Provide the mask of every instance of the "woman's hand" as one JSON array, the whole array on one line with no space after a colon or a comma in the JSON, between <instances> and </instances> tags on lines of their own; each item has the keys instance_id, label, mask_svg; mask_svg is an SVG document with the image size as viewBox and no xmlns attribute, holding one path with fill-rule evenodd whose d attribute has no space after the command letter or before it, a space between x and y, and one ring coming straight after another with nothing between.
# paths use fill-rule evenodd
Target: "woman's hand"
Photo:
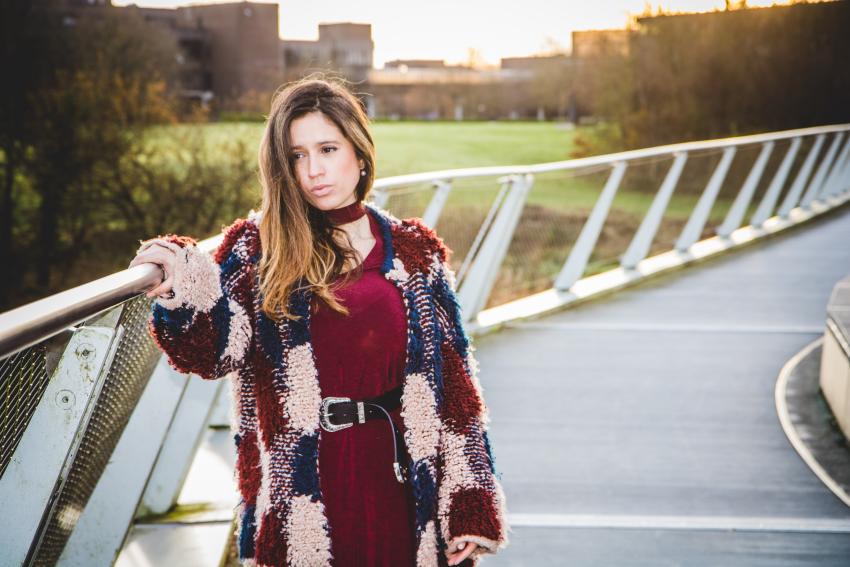
<instances>
[{"instance_id":1,"label":"woman's hand","mask_svg":"<svg viewBox=\"0 0 850 567\"><path fill-rule=\"evenodd\" d=\"M176 258L175 252L153 240L145 243L140 247L135 258L131 262L128 267L132 267L144 263L153 263L158 265L161 269L163 273L161 279L153 288L146 292L146 297L151 297L165 295L172 291Z\"/></svg>"},{"instance_id":2,"label":"woman's hand","mask_svg":"<svg viewBox=\"0 0 850 567\"><path fill-rule=\"evenodd\" d=\"M459 564L469 556L477 547L476 543L469 541L460 541L454 540L449 546L446 552L450 566Z\"/></svg>"}]
</instances>

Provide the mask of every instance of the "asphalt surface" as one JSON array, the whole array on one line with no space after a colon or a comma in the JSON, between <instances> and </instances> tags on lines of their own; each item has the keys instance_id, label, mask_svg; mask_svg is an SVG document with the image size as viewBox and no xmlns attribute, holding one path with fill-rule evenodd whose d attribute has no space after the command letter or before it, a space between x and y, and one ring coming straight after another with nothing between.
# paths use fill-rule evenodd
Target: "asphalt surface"
<instances>
[{"instance_id":1,"label":"asphalt surface","mask_svg":"<svg viewBox=\"0 0 850 567\"><path fill-rule=\"evenodd\" d=\"M828 298L835 283L850 273L850 207L824 218L747 248L647 282L596 302L475 339L481 380L491 416L491 438L513 528L509 547L482 563L488 567L531 565L731 565L850 565L850 509L821 483L789 444L777 417L773 392L781 368L792 356L823 333Z\"/></svg>"}]
</instances>

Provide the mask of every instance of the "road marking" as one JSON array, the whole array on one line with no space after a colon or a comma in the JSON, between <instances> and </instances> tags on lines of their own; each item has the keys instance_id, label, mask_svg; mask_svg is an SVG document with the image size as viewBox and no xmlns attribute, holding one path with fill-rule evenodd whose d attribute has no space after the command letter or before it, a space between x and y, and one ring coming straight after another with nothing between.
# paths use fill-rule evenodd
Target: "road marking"
<instances>
[{"instance_id":1,"label":"road marking","mask_svg":"<svg viewBox=\"0 0 850 567\"><path fill-rule=\"evenodd\" d=\"M638 331L661 332L705 332L728 333L763 333L786 334L808 334L823 335L825 327L807 326L753 325L723 325L665 324L620 322L608 323L571 323L539 322L510 323L506 327L518 329L565 330L598 331Z\"/></svg>"},{"instance_id":2,"label":"road marking","mask_svg":"<svg viewBox=\"0 0 850 567\"><path fill-rule=\"evenodd\" d=\"M556 514L535 514L509 513L507 521L513 527L591 528L600 529L653 529L676 530L749 531L769 532L850 533L850 517L842 519L795 517L750 517L728 516L598 515Z\"/></svg>"}]
</instances>

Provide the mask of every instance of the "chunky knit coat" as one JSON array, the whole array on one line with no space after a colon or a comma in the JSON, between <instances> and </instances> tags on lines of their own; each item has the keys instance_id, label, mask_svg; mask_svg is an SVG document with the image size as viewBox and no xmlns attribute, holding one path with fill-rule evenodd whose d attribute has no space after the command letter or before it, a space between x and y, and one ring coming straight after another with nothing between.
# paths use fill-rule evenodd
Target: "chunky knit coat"
<instances>
[{"instance_id":1,"label":"chunky knit coat","mask_svg":"<svg viewBox=\"0 0 850 567\"><path fill-rule=\"evenodd\" d=\"M246 565L291 566L329 566L332 562L329 530L318 474L321 393L310 342L310 291L293 292L288 307L302 319L275 322L262 312L257 268L261 253L259 231L260 213L253 213L229 226L214 256L202 253L191 238L170 235L159 240L178 254L172 297L156 299L149 327L155 340L177 370L207 379L231 378L234 406L233 434L237 450L236 480L241 497L237 510L237 535L240 560ZM464 330L448 256L450 252L435 232L416 218L399 220L386 211L367 205L367 211L380 223L384 240L382 274L399 289L407 315L407 354L401 413L406 428L405 439L411 460L406 466L415 499L417 566L446 565L445 550L449 542L459 538L479 544L468 563L477 564L480 556L502 548L508 543L504 493L497 478L488 433L488 414L478 377L474 348Z\"/></svg>"}]
</instances>

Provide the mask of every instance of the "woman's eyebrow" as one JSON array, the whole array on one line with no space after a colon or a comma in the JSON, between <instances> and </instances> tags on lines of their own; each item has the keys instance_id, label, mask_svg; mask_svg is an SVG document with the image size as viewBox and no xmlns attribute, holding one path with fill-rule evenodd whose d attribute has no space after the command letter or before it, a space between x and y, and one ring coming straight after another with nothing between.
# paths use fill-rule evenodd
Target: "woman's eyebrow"
<instances>
[{"instance_id":1,"label":"woman's eyebrow","mask_svg":"<svg viewBox=\"0 0 850 567\"><path fill-rule=\"evenodd\" d=\"M326 141L321 141L316 143L315 145L321 145L331 143L338 143L338 141L336 140L324 140ZM299 149L304 147L302 146L297 144L292 146L293 149Z\"/></svg>"}]
</instances>

